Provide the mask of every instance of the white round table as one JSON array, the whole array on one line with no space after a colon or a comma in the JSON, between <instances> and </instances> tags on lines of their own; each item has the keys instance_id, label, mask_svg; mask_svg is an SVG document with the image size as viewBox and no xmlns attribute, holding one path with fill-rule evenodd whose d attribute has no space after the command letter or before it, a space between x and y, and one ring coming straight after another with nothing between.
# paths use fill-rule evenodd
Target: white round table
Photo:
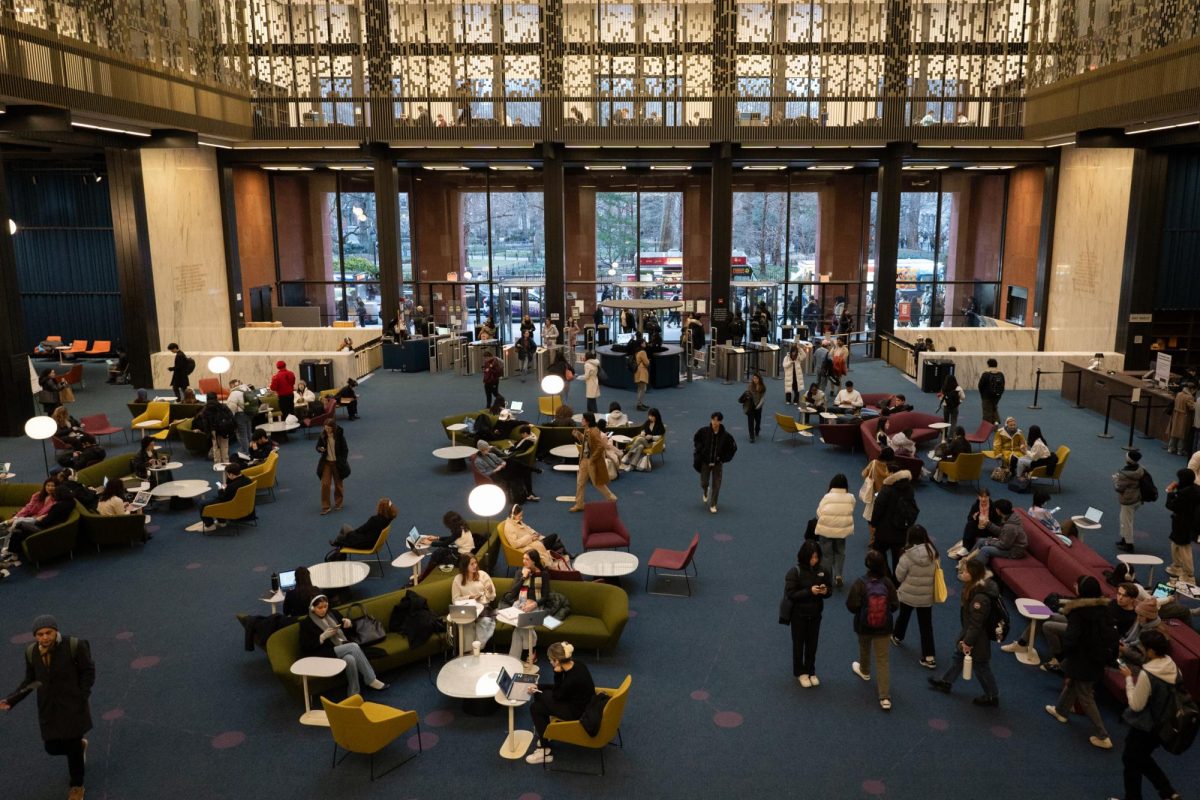
<instances>
[{"instance_id":1,"label":"white round table","mask_svg":"<svg viewBox=\"0 0 1200 800\"><path fill-rule=\"evenodd\" d=\"M819 416L824 420L829 421L836 420L838 415L834 414L831 412L826 411L824 412L819 412Z\"/></svg>"},{"instance_id":2,"label":"white round table","mask_svg":"<svg viewBox=\"0 0 1200 800\"><path fill-rule=\"evenodd\" d=\"M284 598L284 593L280 590L276 590L268 597L260 597L261 601L269 604L271 608L271 613L276 614L280 612L278 607L282 602Z\"/></svg>"},{"instance_id":3,"label":"white round table","mask_svg":"<svg viewBox=\"0 0 1200 800\"><path fill-rule=\"evenodd\" d=\"M152 472L167 471L177 469L181 469L184 465L180 462L170 461L160 466L153 466L146 468Z\"/></svg>"},{"instance_id":4,"label":"white round table","mask_svg":"<svg viewBox=\"0 0 1200 800\"><path fill-rule=\"evenodd\" d=\"M419 566L426 554L409 550L396 557L392 562L393 566L401 569L408 568L412 568L413 580L413 585L417 584L419 577Z\"/></svg>"},{"instance_id":5,"label":"white round table","mask_svg":"<svg viewBox=\"0 0 1200 800\"><path fill-rule=\"evenodd\" d=\"M498 754L507 759L514 760L524 757L534 737L533 732L524 730L516 730L514 716L515 708L525 705L529 700L529 696L520 697L520 688L517 692L518 696L512 699L506 697L497 690L495 700L499 705L508 709L508 733Z\"/></svg>"},{"instance_id":6,"label":"white round table","mask_svg":"<svg viewBox=\"0 0 1200 800\"><path fill-rule=\"evenodd\" d=\"M0 472L0 482L2 482L10 480L16 476L16 474L12 472Z\"/></svg>"},{"instance_id":7,"label":"white round table","mask_svg":"<svg viewBox=\"0 0 1200 800\"><path fill-rule=\"evenodd\" d=\"M467 430L467 424L459 422L461 423L454 423L446 426L446 430L451 431L452 442L452 446L457 446L456 437L457 432Z\"/></svg>"},{"instance_id":8,"label":"white round table","mask_svg":"<svg viewBox=\"0 0 1200 800\"><path fill-rule=\"evenodd\" d=\"M279 441L283 442L288 441L288 433L299 429L301 426L299 421L289 421L282 420L278 421L263 423L256 426L256 429L264 431L270 434Z\"/></svg>"},{"instance_id":9,"label":"white round table","mask_svg":"<svg viewBox=\"0 0 1200 800\"><path fill-rule=\"evenodd\" d=\"M158 485L150 490L151 496L164 499L175 498L191 499L201 495L209 490L210 486L209 481L191 479L166 482ZM178 467L183 465L175 465Z\"/></svg>"},{"instance_id":10,"label":"white round table","mask_svg":"<svg viewBox=\"0 0 1200 800\"><path fill-rule=\"evenodd\" d=\"M371 569L367 561L337 561L335 562L323 562L309 567L310 576L314 586L323 590L344 589L355 585L363 581L368 575Z\"/></svg>"},{"instance_id":11,"label":"white round table","mask_svg":"<svg viewBox=\"0 0 1200 800\"><path fill-rule=\"evenodd\" d=\"M445 664L438 674L436 684L438 691L446 696L468 700L491 699L500 691L496 681L501 668L505 669L511 674L516 674L522 671L521 661L506 655L491 653L482 653L478 656L468 655L454 659Z\"/></svg>"},{"instance_id":12,"label":"white round table","mask_svg":"<svg viewBox=\"0 0 1200 800\"><path fill-rule=\"evenodd\" d=\"M1076 529L1079 533L1079 538L1083 540L1083 532L1088 531L1093 531L1102 528L1102 524L1098 522L1093 522L1085 516L1072 516L1071 519L1074 524Z\"/></svg>"},{"instance_id":13,"label":"white round table","mask_svg":"<svg viewBox=\"0 0 1200 800\"><path fill-rule=\"evenodd\" d=\"M1017 660L1026 665L1037 666L1040 662L1040 657L1035 644L1038 621L1049 619L1051 615L1045 612L1045 607L1042 601L1029 598L1017 598L1015 604L1020 614L1031 621L1025 637L1027 644L1025 650L1015 653Z\"/></svg>"},{"instance_id":14,"label":"white round table","mask_svg":"<svg viewBox=\"0 0 1200 800\"><path fill-rule=\"evenodd\" d=\"M550 454L558 458L571 459L579 459L579 449L578 445L572 444L565 444L554 447L550 450Z\"/></svg>"},{"instance_id":15,"label":"white round table","mask_svg":"<svg viewBox=\"0 0 1200 800\"><path fill-rule=\"evenodd\" d=\"M346 667L346 662L338 658L316 657L304 657L293 663L290 668L291 673L302 677L305 706L305 712L300 718L300 723L305 725L329 727L326 712L322 709L311 709L311 698L308 688L308 677L314 677L327 678L335 676L343 671Z\"/></svg>"},{"instance_id":16,"label":"white round table","mask_svg":"<svg viewBox=\"0 0 1200 800\"><path fill-rule=\"evenodd\" d=\"M639 565L639 559L633 554L619 551L607 550L596 550L582 553L575 557L572 562L573 568L584 575L593 577L616 578L633 573Z\"/></svg>"},{"instance_id":17,"label":"white round table","mask_svg":"<svg viewBox=\"0 0 1200 800\"><path fill-rule=\"evenodd\" d=\"M1154 568L1163 563L1163 558L1156 556L1147 554L1125 553L1117 554L1117 559L1130 567L1133 571L1139 566L1148 566L1149 570L1146 583L1144 585L1152 589L1154 585Z\"/></svg>"},{"instance_id":18,"label":"white round table","mask_svg":"<svg viewBox=\"0 0 1200 800\"><path fill-rule=\"evenodd\" d=\"M939 431L941 439L941 441L945 441L946 437L946 431L951 425L947 422L935 422L928 425L929 428Z\"/></svg>"},{"instance_id":19,"label":"white round table","mask_svg":"<svg viewBox=\"0 0 1200 800\"><path fill-rule=\"evenodd\" d=\"M610 437L613 442L620 444L626 444L632 441L632 437L622 434L612 434Z\"/></svg>"},{"instance_id":20,"label":"white round table","mask_svg":"<svg viewBox=\"0 0 1200 800\"><path fill-rule=\"evenodd\" d=\"M466 466L465 460L478 451L474 447L453 445L432 450L432 454L436 457L447 461L448 468L453 471L458 471L465 470Z\"/></svg>"}]
</instances>

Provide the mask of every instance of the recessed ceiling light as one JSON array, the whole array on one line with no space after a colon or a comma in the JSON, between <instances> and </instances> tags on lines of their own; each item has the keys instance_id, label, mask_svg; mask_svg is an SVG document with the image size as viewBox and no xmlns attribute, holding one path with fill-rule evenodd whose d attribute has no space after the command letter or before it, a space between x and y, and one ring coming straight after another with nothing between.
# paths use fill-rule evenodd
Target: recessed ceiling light
<instances>
[{"instance_id":1,"label":"recessed ceiling light","mask_svg":"<svg viewBox=\"0 0 1200 800\"><path fill-rule=\"evenodd\" d=\"M622 165L585 165L585 169L589 171L622 171L626 168Z\"/></svg>"},{"instance_id":2,"label":"recessed ceiling light","mask_svg":"<svg viewBox=\"0 0 1200 800\"><path fill-rule=\"evenodd\" d=\"M963 167L967 170L1005 170L1014 169L1016 165L1009 164L1007 165L974 165Z\"/></svg>"},{"instance_id":3,"label":"recessed ceiling light","mask_svg":"<svg viewBox=\"0 0 1200 800\"><path fill-rule=\"evenodd\" d=\"M692 167L689 165L651 165L650 168L653 171L689 171Z\"/></svg>"},{"instance_id":4,"label":"recessed ceiling light","mask_svg":"<svg viewBox=\"0 0 1200 800\"><path fill-rule=\"evenodd\" d=\"M778 171L787 169L788 165L784 164L771 165L757 164L751 164L742 166L743 170L758 171Z\"/></svg>"},{"instance_id":5,"label":"recessed ceiling light","mask_svg":"<svg viewBox=\"0 0 1200 800\"><path fill-rule=\"evenodd\" d=\"M806 169L814 171L843 171L852 169L854 165L811 165Z\"/></svg>"},{"instance_id":6,"label":"recessed ceiling light","mask_svg":"<svg viewBox=\"0 0 1200 800\"><path fill-rule=\"evenodd\" d=\"M425 164L421 166L426 170L437 171L469 171L469 167L465 165L455 164Z\"/></svg>"}]
</instances>

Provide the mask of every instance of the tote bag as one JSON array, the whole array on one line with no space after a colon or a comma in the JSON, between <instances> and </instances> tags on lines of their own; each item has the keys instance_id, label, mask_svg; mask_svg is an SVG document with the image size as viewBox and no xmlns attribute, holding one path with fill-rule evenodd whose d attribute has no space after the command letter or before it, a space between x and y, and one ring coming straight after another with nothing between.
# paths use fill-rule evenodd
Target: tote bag
<instances>
[{"instance_id":1,"label":"tote bag","mask_svg":"<svg viewBox=\"0 0 1200 800\"><path fill-rule=\"evenodd\" d=\"M935 560L934 565L933 588L933 601L936 603L944 603L948 598L948 591L940 561Z\"/></svg>"}]
</instances>

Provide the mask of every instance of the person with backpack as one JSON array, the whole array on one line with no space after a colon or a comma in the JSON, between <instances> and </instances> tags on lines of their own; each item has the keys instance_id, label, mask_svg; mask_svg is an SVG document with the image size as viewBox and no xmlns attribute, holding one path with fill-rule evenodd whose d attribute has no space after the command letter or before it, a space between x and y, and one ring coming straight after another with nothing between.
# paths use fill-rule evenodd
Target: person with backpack
<instances>
[{"instance_id":1,"label":"person with backpack","mask_svg":"<svg viewBox=\"0 0 1200 800\"><path fill-rule=\"evenodd\" d=\"M170 343L166 349L174 355L173 365L167 369L172 373L170 385L178 401L182 401L184 397L184 391L190 387L189 377L195 367L195 362L183 352L177 343Z\"/></svg>"},{"instance_id":2,"label":"person with backpack","mask_svg":"<svg viewBox=\"0 0 1200 800\"><path fill-rule=\"evenodd\" d=\"M847 596L846 607L854 616L854 632L858 635L859 659L852 663L852 671L864 681L871 681L871 659L873 655L877 682L877 694L880 706L885 711L891 711L889 660L890 637L893 631L893 615L899 604L895 585L887 575L887 564L883 554L875 550L868 550L865 560L866 574L852 585Z\"/></svg>"},{"instance_id":3,"label":"person with backpack","mask_svg":"<svg viewBox=\"0 0 1200 800\"><path fill-rule=\"evenodd\" d=\"M1076 584L1077 598L1063 602L1060 611L1067 622L1059 640L1060 649L1058 655L1065 681L1057 703L1045 706L1045 711L1061 723L1068 723L1073 708L1078 704L1092 724L1092 733L1088 741L1095 747L1106 750L1112 748L1112 743L1097 707L1094 695L1094 684L1103 678L1105 667L1116 659L1118 634L1114 620L1109 610L1110 601L1103 596L1099 580L1090 575L1081 575Z\"/></svg>"},{"instance_id":4,"label":"person with backpack","mask_svg":"<svg viewBox=\"0 0 1200 800\"><path fill-rule=\"evenodd\" d=\"M785 579L785 595L790 613L787 621L791 629L793 675L803 688L819 687L820 681L815 672L815 656L817 649L824 602L830 591L828 573L822 564L822 551L817 542L805 539L797 555L797 563L788 572Z\"/></svg>"},{"instance_id":5,"label":"person with backpack","mask_svg":"<svg viewBox=\"0 0 1200 800\"><path fill-rule=\"evenodd\" d=\"M932 608L935 602L934 589L936 573L939 567L939 553L922 525L913 525L908 530L905 550L896 567L900 608L891 640L898 647L903 641L912 613L916 612L921 642L921 660L917 663L928 669L936 668L935 648L932 623Z\"/></svg>"},{"instance_id":6,"label":"person with backpack","mask_svg":"<svg viewBox=\"0 0 1200 800\"><path fill-rule=\"evenodd\" d=\"M1117 494L1120 507L1120 538L1115 545L1117 549L1127 553L1133 552L1134 524L1136 511L1142 504L1143 498L1142 482L1147 473L1139 463L1143 455L1137 450L1130 450L1125 455L1125 462L1122 468L1112 476L1114 490Z\"/></svg>"},{"instance_id":7,"label":"person with backpack","mask_svg":"<svg viewBox=\"0 0 1200 800\"><path fill-rule=\"evenodd\" d=\"M832 367L830 359L830 352L831 342L824 338L814 352L812 363L812 367L817 386L826 394L832 394L832 387L827 388L826 384L830 379Z\"/></svg>"},{"instance_id":8,"label":"person with backpack","mask_svg":"<svg viewBox=\"0 0 1200 800\"><path fill-rule=\"evenodd\" d=\"M645 403L645 396L650 378L650 360L644 344L641 339L634 339L634 351L632 356L634 381L637 387L637 410L645 412L649 408Z\"/></svg>"},{"instance_id":9,"label":"person with backpack","mask_svg":"<svg viewBox=\"0 0 1200 800\"><path fill-rule=\"evenodd\" d=\"M844 340L839 338L835 340L834 346L829 355L829 366L832 384L841 387L843 378L849 373L850 351Z\"/></svg>"},{"instance_id":10,"label":"person with backpack","mask_svg":"<svg viewBox=\"0 0 1200 800\"><path fill-rule=\"evenodd\" d=\"M39 725L45 751L51 755L64 755L68 757L69 785L68 800L83 800L87 742L84 737L91 728L90 697L95 680L95 668L87 640L61 636L57 619L50 615L40 615L33 620L34 641L25 648L25 677L18 689L0 701L0 711L8 711L19 703L36 688Z\"/></svg>"},{"instance_id":11,"label":"person with backpack","mask_svg":"<svg viewBox=\"0 0 1200 800\"><path fill-rule=\"evenodd\" d=\"M491 408L496 401L504 405L504 398L500 393L499 386L503 373L503 364L494 354L491 350L485 350L482 368L482 381L485 393L485 408Z\"/></svg>"},{"instance_id":12,"label":"person with backpack","mask_svg":"<svg viewBox=\"0 0 1200 800\"><path fill-rule=\"evenodd\" d=\"M1148 658L1135 680L1130 666L1121 663L1120 670L1124 677L1127 706L1121 717L1130 726L1122 756L1124 792L1124 800L1141 800L1143 778L1148 778L1159 796L1167 800L1180 800L1181 796L1173 787L1168 777L1153 758L1153 751L1163 745L1162 732L1171 734L1180 704L1180 671L1171 657L1172 642L1160 630L1142 632L1139 641ZM1196 706L1191 704L1192 733L1194 737ZM1172 748L1177 753L1183 750Z\"/></svg>"},{"instance_id":13,"label":"person with backpack","mask_svg":"<svg viewBox=\"0 0 1200 800\"><path fill-rule=\"evenodd\" d=\"M948 374L945 379L939 393L939 404L942 410L944 421L949 423L952 430L958 427L958 415L960 406L965 400L965 393L954 374Z\"/></svg>"},{"instance_id":14,"label":"person with backpack","mask_svg":"<svg viewBox=\"0 0 1200 800\"><path fill-rule=\"evenodd\" d=\"M982 408L982 420L995 423L999 423L998 403L1005 390L1005 376L998 368L998 363L996 359L990 357L987 361L987 369L981 374L977 387L980 395Z\"/></svg>"},{"instance_id":15,"label":"person with backpack","mask_svg":"<svg viewBox=\"0 0 1200 800\"><path fill-rule=\"evenodd\" d=\"M998 686L990 666L991 644L998 621L1004 614L998 587L990 577L984 563L972 558L960 562L957 569L957 577L962 584L960 616L962 626L956 644L953 662L941 678L928 678L930 688L949 694L954 681L962 674L966 658L970 656L973 672L977 674L984 693L972 700L973 704L985 707L999 707Z\"/></svg>"},{"instance_id":16,"label":"person with backpack","mask_svg":"<svg viewBox=\"0 0 1200 800\"><path fill-rule=\"evenodd\" d=\"M211 442L210 454L214 464L229 463L229 440L237 436L237 426L234 414L227 405L218 399L216 393L209 393L205 405L196 417L192 427L196 430L202 430L209 434Z\"/></svg>"},{"instance_id":17,"label":"person with backpack","mask_svg":"<svg viewBox=\"0 0 1200 800\"><path fill-rule=\"evenodd\" d=\"M248 402L247 397L248 387L238 379L230 379L230 389L225 404L233 414L239 445L242 450L248 453L252 439L251 426L251 416L248 410Z\"/></svg>"},{"instance_id":18,"label":"person with backpack","mask_svg":"<svg viewBox=\"0 0 1200 800\"><path fill-rule=\"evenodd\" d=\"M909 528L916 523L919 512L911 481L911 473L907 470L898 470L887 475L883 480L883 485L875 499L870 522L872 534L871 548L882 554L890 554L893 574L901 556Z\"/></svg>"},{"instance_id":19,"label":"person with backpack","mask_svg":"<svg viewBox=\"0 0 1200 800\"><path fill-rule=\"evenodd\" d=\"M1167 487L1166 507L1171 511L1171 531L1170 535L1172 562L1165 570L1178 581L1195 584L1195 575L1192 545L1200 534L1200 486L1196 485L1195 473L1186 467L1177 471L1177 479Z\"/></svg>"}]
</instances>

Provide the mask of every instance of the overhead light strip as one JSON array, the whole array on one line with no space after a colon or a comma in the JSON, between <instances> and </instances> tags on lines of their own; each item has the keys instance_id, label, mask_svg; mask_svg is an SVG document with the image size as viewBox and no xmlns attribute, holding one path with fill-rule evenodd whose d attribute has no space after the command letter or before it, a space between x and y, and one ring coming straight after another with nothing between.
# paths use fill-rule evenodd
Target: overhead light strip
<instances>
[{"instance_id":1,"label":"overhead light strip","mask_svg":"<svg viewBox=\"0 0 1200 800\"><path fill-rule=\"evenodd\" d=\"M131 135L146 138L150 138L151 134L147 132L119 128L75 121L71 121L71 126L76 127L113 133Z\"/></svg>"},{"instance_id":2,"label":"overhead light strip","mask_svg":"<svg viewBox=\"0 0 1200 800\"><path fill-rule=\"evenodd\" d=\"M653 171L689 171L692 167L689 165L676 165L663 164L659 165L651 165L650 168Z\"/></svg>"},{"instance_id":3,"label":"overhead light strip","mask_svg":"<svg viewBox=\"0 0 1200 800\"><path fill-rule=\"evenodd\" d=\"M903 171L939 171L948 169L950 165L907 165L903 167Z\"/></svg>"},{"instance_id":4,"label":"overhead light strip","mask_svg":"<svg viewBox=\"0 0 1200 800\"><path fill-rule=\"evenodd\" d=\"M811 165L806 168L812 171L843 171L853 169L853 165Z\"/></svg>"},{"instance_id":5,"label":"overhead light strip","mask_svg":"<svg viewBox=\"0 0 1200 800\"><path fill-rule=\"evenodd\" d=\"M623 165L614 165L593 164L584 166L587 171L623 171L626 167Z\"/></svg>"},{"instance_id":6,"label":"overhead light strip","mask_svg":"<svg viewBox=\"0 0 1200 800\"><path fill-rule=\"evenodd\" d=\"M1009 164L1007 165L970 165L963 168L967 170L1007 170L1014 169L1016 165Z\"/></svg>"},{"instance_id":7,"label":"overhead light strip","mask_svg":"<svg viewBox=\"0 0 1200 800\"><path fill-rule=\"evenodd\" d=\"M235 148L230 145L212 142L208 142L200 141L198 145L219 149L231 150Z\"/></svg>"},{"instance_id":8,"label":"overhead light strip","mask_svg":"<svg viewBox=\"0 0 1200 800\"><path fill-rule=\"evenodd\" d=\"M772 165L756 164L751 164L742 166L743 170L756 171L778 171L787 169L789 165L783 164Z\"/></svg>"},{"instance_id":9,"label":"overhead light strip","mask_svg":"<svg viewBox=\"0 0 1200 800\"><path fill-rule=\"evenodd\" d=\"M494 165L489 165L489 169L502 172L509 171L533 171L535 167L528 165L500 164L496 164Z\"/></svg>"},{"instance_id":10,"label":"overhead light strip","mask_svg":"<svg viewBox=\"0 0 1200 800\"><path fill-rule=\"evenodd\" d=\"M1179 123L1167 124L1146 128L1132 130L1127 128L1126 131L1127 134L1133 135L1192 126L1200 125L1200 120L1192 120Z\"/></svg>"},{"instance_id":11,"label":"overhead light strip","mask_svg":"<svg viewBox=\"0 0 1200 800\"><path fill-rule=\"evenodd\" d=\"M469 167L465 165L455 164L423 164L422 167L427 170L436 171L469 171Z\"/></svg>"},{"instance_id":12,"label":"overhead light strip","mask_svg":"<svg viewBox=\"0 0 1200 800\"><path fill-rule=\"evenodd\" d=\"M373 171L375 167L367 165L330 164L332 165L327 165L329 169L336 171Z\"/></svg>"},{"instance_id":13,"label":"overhead light strip","mask_svg":"<svg viewBox=\"0 0 1200 800\"><path fill-rule=\"evenodd\" d=\"M264 165L263 169L274 171L292 171L296 172L313 171L313 167L298 165L293 165L284 164L280 165Z\"/></svg>"}]
</instances>

